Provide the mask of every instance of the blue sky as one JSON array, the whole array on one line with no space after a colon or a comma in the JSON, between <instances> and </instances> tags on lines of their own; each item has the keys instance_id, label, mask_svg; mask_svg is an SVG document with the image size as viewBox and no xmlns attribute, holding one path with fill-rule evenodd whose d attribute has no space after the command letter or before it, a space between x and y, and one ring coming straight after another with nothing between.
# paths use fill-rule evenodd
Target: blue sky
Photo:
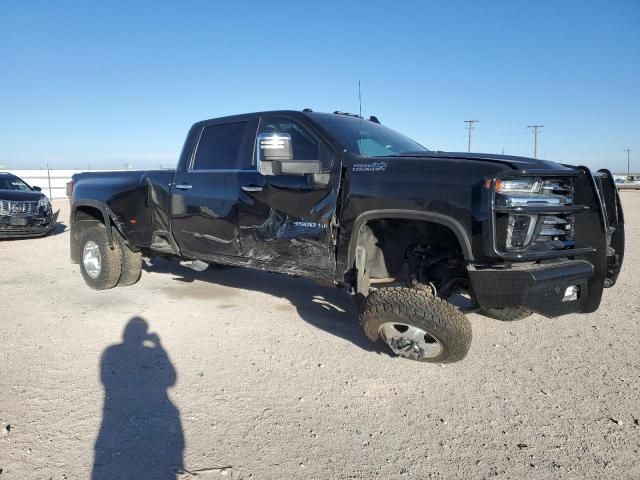
<instances>
[{"instance_id":1,"label":"blue sky","mask_svg":"<svg viewBox=\"0 0 640 480\"><path fill-rule=\"evenodd\" d=\"M53 168L113 168L128 163L140 168L174 165L189 126L200 119L259 110L312 108L318 111L357 111L357 81L362 81L363 113L377 115L384 124L403 132L432 149L458 151L466 149L465 119L477 119L472 150L531 156L534 142L527 125L544 124L539 146L539 157L626 171L626 147L634 148L635 170L640 170L640 0L473 1L253 2L178 1L172 2L93 2L0 0L0 163L9 168L32 168L49 164Z\"/></svg>"}]
</instances>

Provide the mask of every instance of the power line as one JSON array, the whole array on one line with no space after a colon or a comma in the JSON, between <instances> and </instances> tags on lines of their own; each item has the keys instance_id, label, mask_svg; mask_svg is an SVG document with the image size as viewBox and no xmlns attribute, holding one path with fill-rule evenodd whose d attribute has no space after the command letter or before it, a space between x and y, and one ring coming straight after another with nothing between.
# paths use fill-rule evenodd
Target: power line
<instances>
[{"instance_id":1,"label":"power line","mask_svg":"<svg viewBox=\"0 0 640 480\"><path fill-rule=\"evenodd\" d=\"M468 130L468 152L471 152L471 140L472 136L473 124L479 122L479 120L466 120L463 122L468 124L467 125L466 129Z\"/></svg>"},{"instance_id":2,"label":"power line","mask_svg":"<svg viewBox=\"0 0 640 480\"><path fill-rule=\"evenodd\" d=\"M533 157L537 159L537 153L538 133L538 129L542 128L545 126L543 125L531 125L526 128L532 128L534 133L534 153Z\"/></svg>"},{"instance_id":3,"label":"power line","mask_svg":"<svg viewBox=\"0 0 640 480\"><path fill-rule=\"evenodd\" d=\"M635 150L628 148L627 149L623 150L627 152L627 177L631 176L630 175L630 152Z\"/></svg>"}]
</instances>

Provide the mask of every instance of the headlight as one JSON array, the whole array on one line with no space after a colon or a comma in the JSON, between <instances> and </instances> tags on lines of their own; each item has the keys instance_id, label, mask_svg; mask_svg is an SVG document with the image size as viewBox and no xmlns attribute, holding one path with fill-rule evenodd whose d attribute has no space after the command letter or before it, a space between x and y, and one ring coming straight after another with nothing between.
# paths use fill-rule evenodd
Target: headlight
<instances>
[{"instance_id":1,"label":"headlight","mask_svg":"<svg viewBox=\"0 0 640 480\"><path fill-rule=\"evenodd\" d=\"M46 196L42 196L38 202L37 206L38 208L44 211L48 211L50 208L50 203L47 197Z\"/></svg>"},{"instance_id":2,"label":"headlight","mask_svg":"<svg viewBox=\"0 0 640 480\"><path fill-rule=\"evenodd\" d=\"M496 180L495 188L497 192L504 193L538 193L540 190L540 186L541 182L539 178L519 178L521 179L502 180L500 179Z\"/></svg>"},{"instance_id":3,"label":"headlight","mask_svg":"<svg viewBox=\"0 0 640 480\"><path fill-rule=\"evenodd\" d=\"M546 205L547 206L568 205L572 203L571 190L566 188L565 184L553 179L542 179L538 177L525 177L527 178L509 179L497 179L495 182L495 191L500 194L499 198L499 202L506 206L525 206L529 205L536 206Z\"/></svg>"}]
</instances>

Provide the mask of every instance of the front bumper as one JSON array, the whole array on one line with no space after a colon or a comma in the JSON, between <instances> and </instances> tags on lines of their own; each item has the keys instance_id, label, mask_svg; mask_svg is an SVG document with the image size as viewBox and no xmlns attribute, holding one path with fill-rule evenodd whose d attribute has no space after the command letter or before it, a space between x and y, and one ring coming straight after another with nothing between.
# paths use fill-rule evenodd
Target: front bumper
<instances>
[{"instance_id":1,"label":"front bumper","mask_svg":"<svg viewBox=\"0 0 640 480\"><path fill-rule=\"evenodd\" d=\"M469 267L469 275L473 294L477 303L482 309L497 308L523 308L550 318L570 313L585 313L591 310L589 300L590 283L598 280L593 278L595 268L590 262L582 260L568 260L554 263L532 264L521 264L507 269L483 268ZM568 301L564 298L567 287L575 286L579 287L577 299Z\"/></svg>"},{"instance_id":2,"label":"front bumper","mask_svg":"<svg viewBox=\"0 0 640 480\"><path fill-rule=\"evenodd\" d=\"M45 216L40 215L29 217L0 216L0 239L15 238L37 237L45 235L51 231L55 226L57 219L57 212L54 214L50 212Z\"/></svg>"}]
</instances>

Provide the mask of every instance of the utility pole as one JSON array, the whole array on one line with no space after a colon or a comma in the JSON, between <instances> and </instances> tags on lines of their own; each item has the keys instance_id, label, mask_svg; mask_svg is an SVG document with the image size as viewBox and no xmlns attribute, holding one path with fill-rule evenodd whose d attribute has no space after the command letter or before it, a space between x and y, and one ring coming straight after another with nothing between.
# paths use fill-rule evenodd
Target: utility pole
<instances>
[{"instance_id":1,"label":"utility pole","mask_svg":"<svg viewBox=\"0 0 640 480\"><path fill-rule=\"evenodd\" d=\"M537 153L538 133L538 129L542 128L545 126L543 125L531 125L526 128L532 128L534 133L534 158L537 158Z\"/></svg>"},{"instance_id":2,"label":"utility pole","mask_svg":"<svg viewBox=\"0 0 640 480\"><path fill-rule=\"evenodd\" d=\"M627 152L627 181L630 176L630 152L633 151L632 149L628 148L627 149L623 150Z\"/></svg>"},{"instance_id":3,"label":"utility pole","mask_svg":"<svg viewBox=\"0 0 640 480\"><path fill-rule=\"evenodd\" d=\"M468 152L471 152L471 142L472 134L473 124L479 122L479 120L465 120L464 123L467 123L468 137Z\"/></svg>"}]
</instances>

